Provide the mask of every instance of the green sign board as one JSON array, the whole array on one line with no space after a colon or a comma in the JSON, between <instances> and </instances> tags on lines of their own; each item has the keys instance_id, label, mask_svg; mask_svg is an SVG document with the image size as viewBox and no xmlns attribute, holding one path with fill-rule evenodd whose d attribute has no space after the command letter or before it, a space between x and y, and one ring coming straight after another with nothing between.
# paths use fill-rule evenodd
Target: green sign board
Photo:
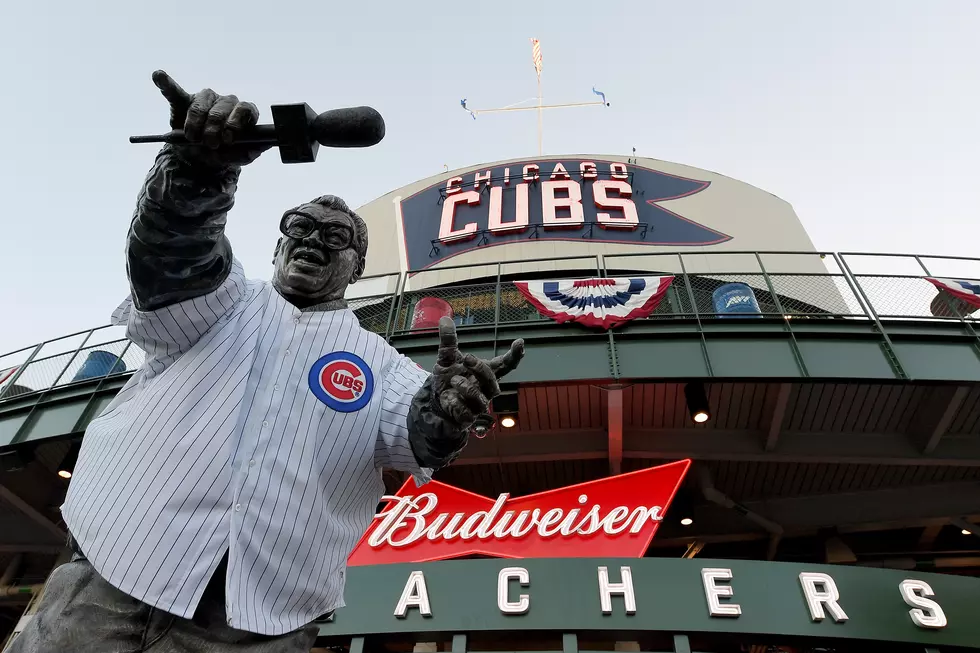
<instances>
[{"instance_id":1,"label":"green sign board","mask_svg":"<svg viewBox=\"0 0 980 653\"><path fill-rule=\"evenodd\" d=\"M856 567L706 559L616 559L485 559L353 567L348 570L345 607L337 610L331 622L321 625L322 637L404 633L545 630L566 632L609 631L727 632L860 639L980 648L980 578Z\"/></svg>"}]
</instances>

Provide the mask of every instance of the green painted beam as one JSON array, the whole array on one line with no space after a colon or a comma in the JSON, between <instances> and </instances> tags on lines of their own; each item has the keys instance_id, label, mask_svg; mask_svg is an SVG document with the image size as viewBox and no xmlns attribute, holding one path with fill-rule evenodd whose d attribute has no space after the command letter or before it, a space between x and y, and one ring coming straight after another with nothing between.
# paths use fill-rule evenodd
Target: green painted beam
<instances>
[{"instance_id":1,"label":"green painted beam","mask_svg":"<svg viewBox=\"0 0 980 653\"><path fill-rule=\"evenodd\" d=\"M425 633L544 631L575 633L613 631L624 637L652 630L670 633L732 633L909 643L932 647L957 646L980 650L980 623L975 614L980 601L980 578L846 566L731 560L646 558L591 559L590 558L508 560L488 559L353 567L348 570L345 595L346 607L337 610L331 622L320 625L320 638L412 633L423 639ZM904 580L925 581L935 595L930 597L940 608L947 624L936 629L915 624L901 587ZM739 605L738 616L710 616L704 569L729 569L732 579L709 581L720 587L731 587L732 596L719 598L721 606ZM803 574L826 574L839 594L837 602L843 616L823 602L817 610L808 604ZM636 612L628 613L623 591L611 593L610 612L604 613L600 597L599 567L606 567L610 585L624 582L622 568L628 567ZM507 567L522 567L528 571L530 583L524 586L499 575ZM499 598L515 604L523 593L529 596L528 609L505 614ZM834 593L819 576L809 591ZM403 616L395 616L402 597L408 597ZM411 573L422 571L422 581L409 582ZM424 596L426 610L411 598Z\"/></svg>"},{"instance_id":2,"label":"green painted beam","mask_svg":"<svg viewBox=\"0 0 980 653\"><path fill-rule=\"evenodd\" d=\"M487 358L505 351L513 339L523 336L528 350L524 362L507 380L513 383L566 383L571 381L716 379L768 381L803 379L824 380L980 382L980 349L957 322L888 323L889 339L884 338L873 321L836 319L794 320L791 333L781 319L703 320L668 318L637 321L608 333L545 321L458 328L461 350ZM0 402L0 447L65 435L84 428L130 376L125 374L98 381L62 386ZM429 370L434 365L438 344L436 333L393 335L391 344Z\"/></svg>"}]
</instances>

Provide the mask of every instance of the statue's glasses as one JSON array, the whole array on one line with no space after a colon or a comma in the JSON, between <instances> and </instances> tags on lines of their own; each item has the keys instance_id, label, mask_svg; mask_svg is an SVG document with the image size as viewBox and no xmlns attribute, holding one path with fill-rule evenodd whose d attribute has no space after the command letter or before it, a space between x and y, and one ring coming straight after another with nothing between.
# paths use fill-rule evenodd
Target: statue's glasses
<instances>
[{"instance_id":1,"label":"statue's glasses","mask_svg":"<svg viewBox=\"0 0 980 653\"><path fill-rule=\"evenodd\" d=\"M320 239L329 250L344 250L353 244L354 231L349 225L337 222L322 222L307 214L299 211L292 211L285 214L280 223L280 230L282 234L288 237L299 240L310 236L315 230L319 230Z\"/></svg>"}]
</instances>

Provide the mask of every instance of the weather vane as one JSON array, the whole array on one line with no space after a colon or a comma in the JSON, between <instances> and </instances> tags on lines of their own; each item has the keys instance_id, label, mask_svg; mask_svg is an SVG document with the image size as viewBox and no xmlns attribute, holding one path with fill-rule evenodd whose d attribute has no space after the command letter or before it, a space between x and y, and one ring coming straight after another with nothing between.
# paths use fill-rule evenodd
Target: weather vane
<instances>
[{"instance_id":1,"label":"weather vane","mask_svg":"<svg viewBox=\"0 0 980 653\"><path fill-rule=\"evenodd\" d=\"M532 49L532 60L537 78L537 97L524 100L504 107L488 109L469 109L466 97L460 101L462 108L468 112L474 120L480 114L504 112L527 111L533 110L538 112L538 154L543 155L543 110L551 109L596 106L610 106L605 97L604 93L592 87L593 94L599 97L599 101L544 105L543 102L542 85L541 81L542 63L541 47L538 39L531 39ZM520 106L535 99L537 100L536 106Z\"/></svg>"}]
</instances>

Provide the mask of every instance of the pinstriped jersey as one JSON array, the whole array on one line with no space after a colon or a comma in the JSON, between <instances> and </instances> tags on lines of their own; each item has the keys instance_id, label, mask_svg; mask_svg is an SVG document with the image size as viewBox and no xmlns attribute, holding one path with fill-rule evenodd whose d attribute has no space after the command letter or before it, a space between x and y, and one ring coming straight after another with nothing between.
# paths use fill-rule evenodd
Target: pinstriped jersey
<instances>
[{"instance_id":1,"label":"pinstriped jersey","mask_svg":"<svg viewBox=\"0 0 980 653\"><path fill-rule=\"evenodd\" d=\"M429 375L375 334L361 328L352 310L303 311L289 304L268 282L247 280L237 260L227 280L215 292L153 311L139 312L128 299L114 314L114 322L127 324L127 336L147 353L146 360L102 414L88 426L62 513L73 535L96 570L114 587L155 607L190 619L213 572L227 551L226 610L229 626L273 636L294 630L342 605L346 559L373 517L383 490L382 467L411 472L421 484L432 470L420 469L409 446L406 419L411 400Z\"/></svg>"}]
</instances>

